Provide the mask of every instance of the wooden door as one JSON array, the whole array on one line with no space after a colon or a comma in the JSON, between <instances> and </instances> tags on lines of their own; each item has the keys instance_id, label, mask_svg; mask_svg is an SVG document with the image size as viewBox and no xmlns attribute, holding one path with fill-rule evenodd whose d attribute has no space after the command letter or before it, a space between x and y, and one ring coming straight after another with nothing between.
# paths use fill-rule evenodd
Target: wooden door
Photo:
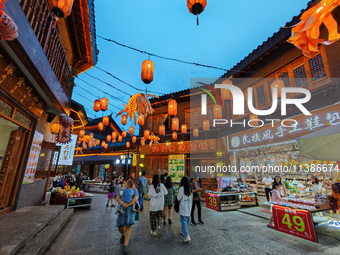
<instances>
[{"instance_id":1,"label":"wooden door","mask_svg":"<svg viewBox=\"0 0 340 255\"><path fill-rule=\"evenodd\" d=\"M0 208L4 208L13 205L16 193L16 190L19 178L20 172L19 167L21 162L20 158L24 144L26 130L21 129L12 131L7 146L1 168L0 173Z\"/></svg>"}]
</instances>

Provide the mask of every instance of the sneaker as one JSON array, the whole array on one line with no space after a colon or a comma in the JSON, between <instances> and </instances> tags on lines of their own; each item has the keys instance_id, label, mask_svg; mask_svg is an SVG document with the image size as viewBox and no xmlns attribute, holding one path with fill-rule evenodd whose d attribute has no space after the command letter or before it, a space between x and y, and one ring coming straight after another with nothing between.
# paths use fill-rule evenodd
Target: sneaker
<instances>
[{"instance_id":1,"label":"sneaker","mask_svg":"<svg viewBox=\"0 0 340 255\"><path fill-rule=\"evenodd\" d=\"M129 253L128 246L123 246L122 253L124 254L128 254Z\"/></svg>"},{"instance_id":2,"label":"sneaker","mask_svg":"<svg viewBox=\"0 0 340 255\"><path fill-rule=\"evenodd\" d=\"M170 217L168 220L168 223L169 225L172 224L172 221Z\"/></svg>"},{"instance_id":3,"label":"sneaker","mask_svg":"<svg viewBox=\"0 0 340 255\"><path fill-rule=\"evenodd\" d=\"M204 222L200 220L199 219L198 224L202 224L203 226Z\"/></svg>"},{"instance_id":4,"label":"sneaker","mask_svg":"<svg viewBox=\"0 0 340 255\"><path fill-rule=\"evenodd\" d=\"M272 224L269 224L268 222L267 227L271 228L275 228L276 227Z\"/></svg>"},{"instance_id":5,"label":"sneaker","mask_svg":"<svg viewBox=\"0 0 340 255\"><path fill-rule=\"evenodd\" d=\"M164 220L163 225L166 225L166 222Z\"/></svg>"},{"instance_id":6,"label":"sneaker","mask_svg":"<svg viewBox=\"0 0 340 255\"><path fill-rule=\"evenodd\" d=\"M115 207L114 203L113 205L112 203L111 207Z\"/></svg>"},{"instance_id":7,"label":"sneaker","mask_svg":"<svg viewBox=\"0 0 340 255\"><path fill-rule=\"evenodd\" d=\"M189 243L187 242L191 241L191 239L189 235L188 237L184 239L184 243Z\"/></svg>"},{"instance_id":8,"label":"sneaker","mask_svg":"<svg viewBox=\"0 0 340 255\"><path fill-rule=\"evenodd\" d=\"M109 204L106 204L106 207L109 207Z\"/></svg>"},{"instance_id":9,"label":"sneaker","mask_svg":"<svg viewBox=\"0 0 340 255\"><path fill-rule=\"evenodd\" d=\"M139 210L142 211L143 211L143 207Z\"/></svg>"},{"instance_id":10,"label":"sneaker","mask_svg":"<svg viewBox=\"0 0 340 255\"><path fill-rule=\"evenodd\" d=\"M156 236L157 236L157 231L151 231L151 235Z\"/></svg>"},{"instance_id":11,"label":"sneaker","mask_svg":"<svg viewBox=\"0 0 340 255\"><path fill-rule=\"evenodd\" d=\"M125 240L125 236L122 236L120 240L120 243L123 244L124 244Z\"/></svg>"},{"instance_id":12,"label":"sneaker","mask_svg":"<svg viewBox=\"0 0 340 255\"><path fill-rule=\"evenodd\" d=\"M196 225L196 223L193 219L193 221L191 221L191 225Z\"/></svg>"}]
</instances>

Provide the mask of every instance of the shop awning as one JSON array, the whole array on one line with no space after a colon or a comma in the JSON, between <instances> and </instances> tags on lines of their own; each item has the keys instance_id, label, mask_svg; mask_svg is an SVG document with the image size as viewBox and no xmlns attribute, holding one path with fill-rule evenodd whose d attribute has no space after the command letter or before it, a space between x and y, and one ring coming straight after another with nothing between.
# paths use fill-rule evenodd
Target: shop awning
<instances>
[{"instance_id":1,"label":"shop awning","mask_svg":"<svg viewBox=\"0 0 340 255\"><path fill-rule=\"evenodd\" d=\"M340 125L334 125L336 126L331 126L309 134L304 136L300 137L298 141L300 148L300 156L311 159L327 161L336 161L340 160Z\"/></svg>"}]
</instances>

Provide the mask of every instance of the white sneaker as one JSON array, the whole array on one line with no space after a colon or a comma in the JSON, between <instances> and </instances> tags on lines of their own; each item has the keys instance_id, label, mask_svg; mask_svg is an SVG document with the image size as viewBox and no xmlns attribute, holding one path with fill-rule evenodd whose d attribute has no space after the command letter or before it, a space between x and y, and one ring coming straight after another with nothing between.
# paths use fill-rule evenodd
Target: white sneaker
<instances>
[{"instance_id":1,"label":"white sneaker","mask_svg":"<svg viewBox=\"0 0 340 255\"><path fill-rule=\"evenodd\" d=\"M151 231L151 235L156 236L157 236L157 232L155 231Z\"/></svg>"},{"instance_id":2,"label":"white sneaker","mask_svg":"<svg viewBox=\"0 0 340 255\"><path fill-rule=\"evenodd\" d=\"M191 239L189 235L188 237L184 239L184 243L188 243L187 242L191 241Z\"/></svg>"}]
</instances>

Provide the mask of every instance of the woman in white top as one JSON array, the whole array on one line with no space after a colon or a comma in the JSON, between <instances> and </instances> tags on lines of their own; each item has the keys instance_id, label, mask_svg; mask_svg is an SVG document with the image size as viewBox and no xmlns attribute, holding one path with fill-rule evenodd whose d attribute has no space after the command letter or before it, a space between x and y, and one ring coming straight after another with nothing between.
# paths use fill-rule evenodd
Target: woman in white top
<instances>
[{"instance_id":1,"label":"woman in white top","mask_svg":"<svg viewBox=\"0 0 340 255\"><path fill-rule=\"evenodd\" d=\"M312 190L312 196L314 197L318 197L322 196L322 184L321 184L316 176L312 176L311 180L313 185Z\"/></svg>"},{"instance_id":2,"label":"woman in white top","mask_svg":"<svg viewBox=\"0 0 340 255\"><path fill-rule=\"evenodd\" d=\"M191 215L193 197L192 190L189 179L188 177L183 177L181 180L180 187L178 193L177 198L180 202L179 208L180 218L181 222L182 232L181 232L185 239L184 240L185 244L191 240L188 231L188 225L190 218L190 213Z\"/></svg>"},{"instance_id":3,"label":"woman in white top","mask_svg":"<svg viewBox=\"0 0 340 255\"><path fill-rule=\"evenodd\" d=\"M150 214L151 234L155 236L157 235L156 229L157 231L157 225L158 227L159 231L161 227L162 216L164 205L164 196L168 194L168 192L164 185L160 183L160 179L158 175L154 175L153 177L152 184L151 184L148 192L148 196L150 199Z\"/></svg>"}]
</instances>

